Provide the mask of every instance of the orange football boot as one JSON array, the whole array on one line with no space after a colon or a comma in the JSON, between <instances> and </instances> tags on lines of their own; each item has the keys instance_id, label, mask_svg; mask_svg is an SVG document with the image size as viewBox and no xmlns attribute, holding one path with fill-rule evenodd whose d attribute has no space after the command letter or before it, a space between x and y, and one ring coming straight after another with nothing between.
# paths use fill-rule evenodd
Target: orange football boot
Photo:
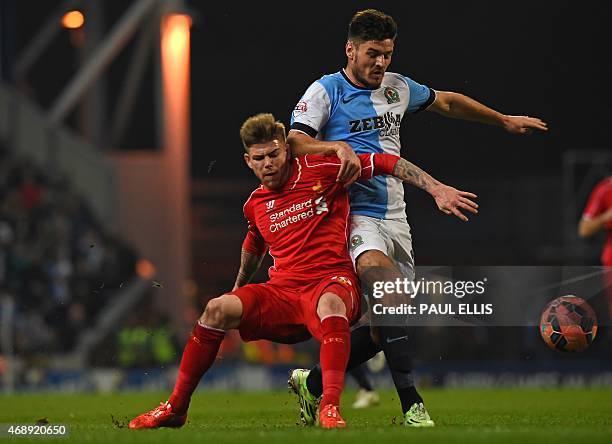
<instances>
[{"instance_id":1,"label":"orange football boot","mask_svg":"<svg viewBox=\"0 0 612 444\"><path fill-rule=\"evenodd\" d=\"M170 427L177 428L183 426L185 423L187 418L187 414L179 415L173 412L171 404L168 401L160 403L158 407L150 411L140 415L130 421L128 427L131 429L148 429L164 427Z\"/></svg>"},{"instance_id":2,"label":"orange football boot","mask_svg":"<svg viewBox=\"0 0 612 444\"><path fill-rule=\"evenodd\" d=\"M320 408L319 417L319 423L320 427L325 428L346 428L347 425L345 420L341 417L338 406L332 404L328 404Z\"/></svg>"}]
</instances>

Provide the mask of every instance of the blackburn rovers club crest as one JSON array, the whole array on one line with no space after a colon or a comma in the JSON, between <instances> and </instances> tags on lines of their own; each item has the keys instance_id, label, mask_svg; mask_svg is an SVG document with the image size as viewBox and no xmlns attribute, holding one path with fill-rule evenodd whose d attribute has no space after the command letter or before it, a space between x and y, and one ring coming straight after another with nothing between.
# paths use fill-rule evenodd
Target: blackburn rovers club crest
<instances>
[{"instance_id":1,"label":"blackburn rovers club crest","mask_svg":"<svg viewBox=\"0 0 612 444\"><path fill-rule=\"evenodd\" d=\"M386 87L384 90L384 94L388 104L396 103L400 101L400 96L398 90L392 87Z\"/></svg>"},{"instance_id":2,"label":"blackburn rovers club crest","mask_svg":"<svg viewBox=\"0 0 612 444\"><path fill-rule=\"evenodd\" d=\"M358 246L362 245L364 242L361 236L359 235L355 235L351 237L350 242L350 246L351 250L355 250Z\"/></svg>"}]
</instances>

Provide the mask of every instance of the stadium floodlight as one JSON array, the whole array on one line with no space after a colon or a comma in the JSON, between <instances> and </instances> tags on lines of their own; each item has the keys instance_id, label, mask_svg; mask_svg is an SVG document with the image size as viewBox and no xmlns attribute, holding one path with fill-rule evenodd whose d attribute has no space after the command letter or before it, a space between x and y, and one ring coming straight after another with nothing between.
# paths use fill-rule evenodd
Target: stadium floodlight
<instances>
[{"instance_id":1,"label":"stadium floodlight","mask_svg":"<svg viewBox=\"0 0 612 444\"><path fill-rule=\"evenodd\" d=\"M84 16L82 12L78 10L72 10L65 13L62 18L61 21L62 26L67 29L72 29L72 30L81 28L84 24L85 20Z\"/></svg>"},{"instance_id":2,"label":"stadium floodlight","mask_svg":"<svg viewBox=\"0 0 612 444\"><path fill-rule=\"evenodd\" d=\"M177 13L172 13L164 16L161 23L161 60L165 123L165 148L171 151L178 150L186 153L188 149L189 117L189 83L190 61L190 35L191 19L188 15Z\"/></svg>"},{"instance_id":3,"label":"stadium floodlight","mask_svg":"<svg viewBox=\"0 0 612 444\"><path fill-rule=\"evenodd\" d=\"M143 279L151 279L155 276L156 272L156 268L154 264L150 261L146 259L140 259L136 265L136 270L139 277Z\"/></svg>"}]
</instances>

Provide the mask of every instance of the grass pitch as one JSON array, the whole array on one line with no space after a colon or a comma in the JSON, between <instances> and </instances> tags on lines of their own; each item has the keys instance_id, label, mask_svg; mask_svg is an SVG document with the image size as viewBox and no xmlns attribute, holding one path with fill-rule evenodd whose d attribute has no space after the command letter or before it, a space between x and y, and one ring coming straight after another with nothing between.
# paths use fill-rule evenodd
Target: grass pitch
<instances>
[{"instance_id":1,"label":"grass pitch","mask_svg":"<svg viewBox=\"0 0 612 444\"><path fill-rule=\"evenodd\" d=\"M188 423L181 429L131 431L126 428L128 419L149 409L166 399L167 393L128 393L108 395L40 395L0 396L0 423L34 423L41 418L48 418L50 424L65 423L69 428L69 436L64 438L0 437L1 442L39 442L48 440L90 443L230 443L298 443L309 442L343 444L394 442L429 443L463 442L502 443L595 443L612 443L612 389L590 389L423 390L429 411L437 426L432 429L407 429L402 426L399 405L395 394L389 391L381 392L381 405L365 410L354 410L349 407L355 393L349 392L343 396L343 415L348 423L348 429L331 431L298 426L298 405L293 395L285 391L256 393L212 392L199 391L192 401Z\"/></svg>"}]
</instances>

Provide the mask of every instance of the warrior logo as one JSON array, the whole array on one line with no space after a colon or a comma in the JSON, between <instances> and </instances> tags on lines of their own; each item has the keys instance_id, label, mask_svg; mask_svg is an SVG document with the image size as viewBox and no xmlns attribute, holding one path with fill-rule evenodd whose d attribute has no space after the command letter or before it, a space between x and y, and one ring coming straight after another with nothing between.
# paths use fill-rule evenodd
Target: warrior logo
<instances>
[{"instance_id":1,"label":"warrior logo","mask_svg":"<svg viewBox=\"0 0 612 444\"><path fill-rule=\"evenodd\" d=\"M321 196L314 201L316 205L315 211L318 216L324 212L329 212L329 211L326 200L324 196Z\"/></svg>"}]
</instances>

